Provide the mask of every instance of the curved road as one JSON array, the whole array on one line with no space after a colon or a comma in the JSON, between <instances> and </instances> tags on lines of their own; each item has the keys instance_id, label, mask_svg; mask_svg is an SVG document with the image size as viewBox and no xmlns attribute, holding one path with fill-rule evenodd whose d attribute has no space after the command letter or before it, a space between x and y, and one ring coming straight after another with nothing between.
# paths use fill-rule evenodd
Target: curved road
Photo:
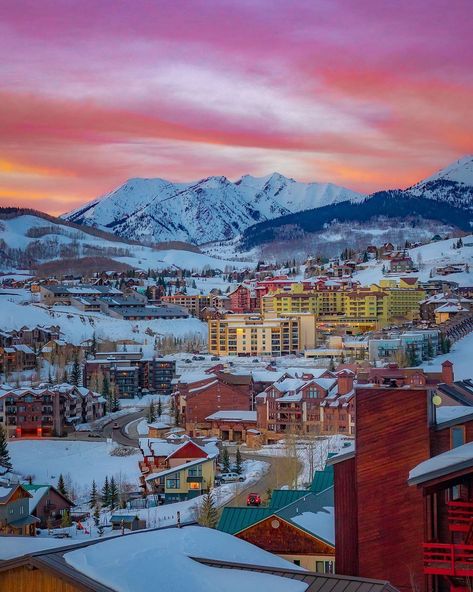
<instances>
[{"instance_id":1,"label":"curved road","mask_svg":"<svg viewBox=\"0 0 473 592\"><path fill-rule=\"evenodd\" d=\"M136 437L130 437L125 431L125 426L132 422L141 419L146 415L144 409L143 411L131 413L118 418L106 424L103 428L102 433L105 438L110 438L122 446L138 447L138 435L135 428L133 435ZM119 428L113 428L114 423L118 424Z\"/></svg>"}]
</instances>

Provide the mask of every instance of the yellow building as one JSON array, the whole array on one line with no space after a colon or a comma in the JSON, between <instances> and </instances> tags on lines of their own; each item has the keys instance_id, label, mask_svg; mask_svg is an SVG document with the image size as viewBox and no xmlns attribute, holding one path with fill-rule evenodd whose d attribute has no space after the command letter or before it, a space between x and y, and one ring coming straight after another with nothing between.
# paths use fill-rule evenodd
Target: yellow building
<instances>
[{"instance_id":1,"label":"yellow building","mask_svg":"<svg viewBox=\"0 0 473 592\"><path fill-rule=\"evenodd\" d=\"M248 314L236 314L226 315L223 319L208 320L208 334L209 352L215 355L265 355L276 356L296 353L315 346L315 318L313 314L299 313L292 313L288 315L281 313L277 315L268 312L265 316Z\"/></svg>"},{"instance_id":2,"label":"yellow building","mask_svg":"<svg viewBox=\"0 0 473 592\"><path fill-rule=\"evenodd\" d=\"M267 294L261 300L261 306L262 314L266 316L272 315L276 317L297 314L314 314L317 328L346 326L357 332L361 332L378 329L401 318L411 320L418 318L419 314L419 303L425 296L424 291L418 288L417 278L401 278L398 283L392 279L385 279L368 287L335 288L309 291L304 291L301 285L294 285L290 291L280 291Z\"/></svg>"}]
</instances>

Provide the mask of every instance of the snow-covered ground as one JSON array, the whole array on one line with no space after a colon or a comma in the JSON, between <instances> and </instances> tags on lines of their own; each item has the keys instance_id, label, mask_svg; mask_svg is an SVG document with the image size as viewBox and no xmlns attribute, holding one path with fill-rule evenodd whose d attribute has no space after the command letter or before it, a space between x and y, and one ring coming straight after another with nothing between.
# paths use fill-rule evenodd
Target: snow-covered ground
<instances>
[{"instance_id":1,"label":"snow-covered ground","mask_svg":"<svg viewBox=\"0 0 473 592\"><path fill-rule=\"evenodd\" d=\"M140 474L138 462L141 458L138 450L129 456L115 456L110 454L116 445L103 442L65 441L59 440L34 439L28 440L9 441L9 448L14 470L25 477L32 476L34 483L56 485L60 474L64 476L66 484L71 484L78 497L85 495L90 489L93 479L98 487L102 487L105 477L115 476L116 481L131 483L136 489Z\"/></svg>"},{"instance_id":2,"label":"snow-covered ground","mask_svg":"<svg viewBox=\"0 0 473 592\"><path fill-rule=\"evenodd\" d=\"M464 246L458 250L451 247L458 239L450 239L434 242L408 250L413 261L420 271L411 274L423 281L431 279L444 279L456 282L461 286L473 285L473 235L469 235L462 238ZM367 269L355 273L354 277L364 285L378 282L385 277L393 278L406 276L406 273L384 276L382 269L384 264L387 270L389 266L389 261L378 261L372 260L365 264ZM459 264L464 262L470 266L470 271L444 276L439 276L436 272L436 268L451 264Z\"/></svg>"},{"instance_id":3,"label":"snow-covered ground","mask_svg":"<svg viewBox=\"0 0 473 592\"><path fill-rule=\"evenodd\" d=\"M198 334L205 340L207 333L207 324L195 318L166 320L158 320L130 321L113 318L97 312L82 312L70 306L59 306L49 310L44 306L31 301L31 295L27 290L0 290L0 330L7 330L18 329L25 325L29 326L59 324L65 340L76 345L87 339L91 339L95 335L98 340L104 339L111 340L132 339L145 345L154 343L154 336L147 335L146 331L150 330L158 336L169 335L180 337L192 336Z\"/></svg>"},{"instance_id":4,"label":"snow-covered ground","mask_svg":"<svg viewBox=\"0 0 473 592\"><path fill-rule=\"evenodd\" d=\"M455 380L461 380L469 378L473 378L473 333L470 334L453 344L451 351L447 354L443 354L430 361L422 363L422 367L427 371L436 372L440 372L442 362L449 360L454 364L454 374Z\"/></svg>"}]
</instances>

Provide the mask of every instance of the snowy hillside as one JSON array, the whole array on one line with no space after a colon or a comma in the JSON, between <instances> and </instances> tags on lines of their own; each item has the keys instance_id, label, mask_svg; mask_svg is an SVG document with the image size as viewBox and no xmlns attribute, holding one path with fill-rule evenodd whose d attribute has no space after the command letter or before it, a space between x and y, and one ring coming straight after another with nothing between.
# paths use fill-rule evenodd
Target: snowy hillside
<instances>
[{"instance_id":1,"label":"snowy hillside","mask_svg":"<svg viewBox=\"0 0 473 592\"><path fill-rule=\"evenodd\" d=\"M265 177L244 176L234 183L225 177L210 177L194 183L173 183L160 179L131 179L114 191L64 216L64 218L73 222L99 228L126 238L149 242L180 240L197 244L230 239L254 223L279 217L290 213L348 200L359 201L365 196L336 185L321 183L300 183L275 173Z\"/></svg>"},{"instance_id":2,"label":"snowy hillside","mask_svg":"<svg viewBox=\"0 0 473 592\"><path fill-rule=\"evenodd\" d=\"M78 259L82 257L105 257L138 268L165 268L173 266L191 269L200 270L206 266L223 270L228 267L243 267L244 263L223 260L197 252L176 249L160 250L117 241L112 235L113 241L102 237L90 234L85 230L64 225L61 221L30 214L21 214L13 218L0 219L0 271L6 271L51 260L69 258Z\"/></svg>"},{"instance_id":3,"label":"snowy hillside","mask_svg":"<svg viewBox=\"0 0 473 592\"><path fill-rule=\"evenodd\" d=\"M463 247L458 249L453 249L452 245L457 242L457 239L449 239L431 243L408 250L411 257L415 264L420 269L414 275L422 281L445 278L445 280L456 282L461 286L469 286L473 285L473 235L463 237ZM366 269L354 274L354 277L364 285L377 282L384 277L382 269L386 262L381 261L379 262L373 261L366 264ZM469 271L441 276L436 273L437 267L443 267L450 264L454 265L461 264L467 264L469 267ZM391 274L387 277L396 277ZM399 274L404 277L407 274Z\"/></svg>"},{"instance_id":4,"label":"snowy hillside","mask_svg":"<svg viewBox=\"0 0 473 592\"><path fill-rule=\"evenodd\" d=\"M131 321L114 318L98 312L82 312L68 306L55 306L53 310L33 301L32 296L27 290L0 290L1 329L7 331L20 328L25 325L29 326L42 325L49 326L53 324L59 325L64 339L70 343L77 345L95 335L98 340L117 340L127 338L142 344L154 344L154 335L158 336L172 335L178 337L198 335L205 339L207 335L207 325L195 318L167 320L162 319L141 321Z\"/></svg>"},{"instance_id":5,"label":"snowy hillside","mask_svg":"<svg viewBox=\"0 0 473 592\"><path fill-rule=\"evenodd\" d=\"M445 168L406 190L417 197L421 197L438 201L443 201L448 203L457 207L462 207L469 210L473 210L473 156L465 156L465 157L451 164Z\"/></svg>"}]
</instances>

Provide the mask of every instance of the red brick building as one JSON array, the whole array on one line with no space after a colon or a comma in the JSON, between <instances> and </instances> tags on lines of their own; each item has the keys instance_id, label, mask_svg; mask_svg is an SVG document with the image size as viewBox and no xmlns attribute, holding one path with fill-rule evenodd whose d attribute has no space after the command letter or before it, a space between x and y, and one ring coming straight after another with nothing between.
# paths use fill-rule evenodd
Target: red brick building
<instances>
[{"instance_id":1,"label":"red brick building","mask_svg":"<svg viewBox=\"0 0 473 592\"><path fill-rule=\"evenodd\" d=\"M211 424L206 418L217 411L240 410L250 411L252 405L253 387L251 375L240 375L217 371L214 373L197 375L190 372L190 377L186 379L184 374L179 380L174 393L175 403L179 408L179 424L185 428L189 435L196 436L206 433L211 428Z\"/></svg>"}]
</instances>

